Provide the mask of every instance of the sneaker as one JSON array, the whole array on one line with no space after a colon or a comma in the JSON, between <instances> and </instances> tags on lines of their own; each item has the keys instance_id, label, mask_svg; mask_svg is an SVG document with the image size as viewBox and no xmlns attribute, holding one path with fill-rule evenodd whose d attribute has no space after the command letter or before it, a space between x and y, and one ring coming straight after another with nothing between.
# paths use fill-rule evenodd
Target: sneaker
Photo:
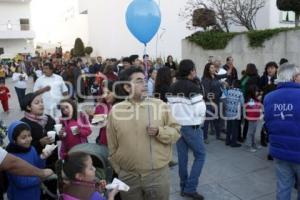
<instances>
[{"instance_id":1,"label":"sneaker","mask_svg":"<svg viewBox=\"0 0 300 200\"><path fill-rule=\"evenodd\" d=\"M258 150L262 149L262 146L260 145L255 145L254 148Z\"/></svg>"},{"instance_id":2,"label":"sneaker","mask_svg":"<svg viewBox=\"0 0 300 200\"><path fill-rule=\"evenodd\" d=\"M168 163L169 167L173 167L177 165L178 163L176 161L172 160Z\"/></svg>"},{"instance_id":3,"label":"sneaker","mask_svg":"<svg viewBox=\"0 0 300 200\"><path fill-rule=\"evenodd\" d=\"M248 149L250 150L248 151L253 153L257 151L255 148L251 147Z\"/></svg>"},{"instance_id":4,"label":"sneaker","mask_svg":"<svg viewBox=\"0 0 300 200\"><path fill-rule=\"evenodd\" d=\"M273 159L273 157L269 154L268 153L267 159L270 161L274 160Z\"/></svg>"},{"instance_id":5,"label":"sneaker","mask_svg":"<svg viewBox=\"0 0 300 200\"><path fill-rule=\"evenodd\" d=\"M205 144L209 144L209 140L207 139L205 139L204 142Z\"/></svg>"},{"instance_id":6,"label":"sneaker","mask_svg":"<svg viewBox=\"0 0 300 200\"><path fill-rule=\"evenodd\" d=\"M235 144L230 145L231 147L236 148L243 146L242 145L237 143Z\"/></svg>"},{"instance_id":7,"label":"sneaker","mask_svg":"<svg viewBox=\"0 0 300 200\"><path fill-rule=\"evenodd\" d=\"M221 137L217 137L216 140L225 141L226 139Z\"/></svg>"},{"instance_id":8,"label":"sneaker","mask_svg":"<svg viewBox=\"0 0 300 200\"><path fill-rule=\"evenodd\" d=\"M189 193L183 192L182 191L181 196L185 197L189 197L194 199L195 200L204 200L204 197L200 194L196 192L192 193Z\"/></svg>"}]
</instances>

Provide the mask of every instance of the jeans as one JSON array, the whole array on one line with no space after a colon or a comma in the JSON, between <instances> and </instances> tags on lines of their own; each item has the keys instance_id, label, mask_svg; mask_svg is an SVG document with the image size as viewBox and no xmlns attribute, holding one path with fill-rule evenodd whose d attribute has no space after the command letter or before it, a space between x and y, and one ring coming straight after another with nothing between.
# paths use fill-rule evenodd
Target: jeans
<instances>
[{"instance_id":1,"label":"jeans","mask_svg":"<svg viewBox=\"0 0 300 200\"><path fill-rule=\"evenodd\" d=\"M277 192L276 199L279 200L291 200L291 194L295 181L295 177L297 174L298 182L299 184L300 178L300 164L293 163L286 161L276 159L275 162L277 181ZM300 185L298 184L298 195L297 200L300 200Z\"/></svg>"},{"instance_id":2,"label":"jeans","mask_svg":"<svg viewBox=\"0 0 300 200\"><path fill-rule=\"evenodd\" d=\"M22 106L22 102L25 96L26 88L22 89L24 88L19 88L15 87L15 89L18 99L20 107L22 110L21 106L22 108L21 104Z\"/></svg>"},{"instance_id":3,"label":"jeans","mask_svg":"<svg viewBox=\"0 0 300 200\"><path fill-rule=\"evenodd\" d=\"M248 130L247 134L246 145L252 147L256 147L255 135L256 131L256 130L258 126L259 121L248 121Z\"/></svg>"},{"instance_id":4,"label":"jeans","mask_svg":"<svg viewBox=\"0 0 300 200\"><path fill-rule=\"evenodd\" d=\"M213 125L214 128L216 132L216 138L218 139L220 137L221 127L220 129L221 125L221 122L218 114L217 119L213 118L212 113L214 113L213 109L212 107L208 105L207 108L206 116L206 120L205 120L203 129L204 133L204 138L205 140L209 138L208 137L209 124Z\"/></svg>"},{"instance_id":5,"label":"jeans","mask_svg":"<svg viewBox=\"0 0 300 200\"><path fill-rule=\"evenodd\" d=\"M188 193L192 193L196 192L197 187L199 178L204 164L205 158L205 150L203 140L203 133L200 127L197 128L192 126L182 126L181 131L181 135L180 139L176 143L178 155L178 161L179 171L180 183L181 191ZM188 149L192 150L194 157L194 161L191 170L190 174L188 174Z\"/></svg>"}]
</instances>

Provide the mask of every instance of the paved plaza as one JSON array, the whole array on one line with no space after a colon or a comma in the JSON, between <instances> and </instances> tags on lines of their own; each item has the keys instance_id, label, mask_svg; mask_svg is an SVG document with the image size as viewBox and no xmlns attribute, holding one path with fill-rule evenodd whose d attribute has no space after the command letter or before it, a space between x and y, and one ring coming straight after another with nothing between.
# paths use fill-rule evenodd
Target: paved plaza
<instances>
[{"instance_id":1,"label":"paved plaza","mask_svg":"<svg viewBox=\"0 0 300 200\"><path fill-rule=\"evenodd\" d=\"M206 200L275 200L276 180L274 170L273 162L266 159L267 155L267 148L264 148L254 153L247 152L244 148L232 148L225 146L224 142L211 139L209 144L206 147L207 153L205 165L199 181L198 191L204 195ZM3 119L6 125L13 121L21 118L23 114L19 109L19 107L15 91L11 83L11 79L7 79L7 83L11 91L12 98L10 100L10 113L6 114L2 112L2 107L0 110L0 119ZM180 200L187 199L180 196L179 191L179 186L178 167L171 168L171 193L170 200ZM189 167L192 163L192 154L190 154ZM174 147L174 157L177 161L176 149ZM28 88L26 93L32 91L32 83L29 90ZM296 199L296 192L294 189L293 199ZM94 136L98 133L98 131L94 130ZM214 136L209 137L214 138Z\"/></svg>"}]
</instances>

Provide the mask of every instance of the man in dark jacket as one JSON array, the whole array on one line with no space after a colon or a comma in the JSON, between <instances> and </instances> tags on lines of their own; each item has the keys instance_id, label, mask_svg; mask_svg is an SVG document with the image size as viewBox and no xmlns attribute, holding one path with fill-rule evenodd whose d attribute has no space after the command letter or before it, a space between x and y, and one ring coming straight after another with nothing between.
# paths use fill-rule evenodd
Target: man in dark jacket
<instances>
[{"instance_id":1,"label":"man in dark jacket","mask_svg":"<svg viewBox=\"0 0 300 200\"><path fill-rule=\"evenodd\" d=\"M291 193L295 180L296 175L299 183L300 175L300 105L299 101L300 97L300 67L291 64L281 65L278 71L278 81L279 83L277 89L266 96L264 101L265 113L265 124L269 134L270 148L270 153L275 160L277 180L277 200L291 200ZM300 199L300 186L298 185L298 199Z\"/></svg>"}]
</instances>

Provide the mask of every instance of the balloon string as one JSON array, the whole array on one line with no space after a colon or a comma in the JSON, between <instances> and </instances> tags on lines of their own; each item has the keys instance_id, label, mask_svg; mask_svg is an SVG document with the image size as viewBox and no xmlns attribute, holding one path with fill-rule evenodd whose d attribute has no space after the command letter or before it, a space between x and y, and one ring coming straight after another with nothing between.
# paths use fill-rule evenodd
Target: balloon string
<instances>
[{"instance_id":1,"label":"balloon string","mask_svg":"<svg viewBox=\"0 0 300 200\"><path fill-rule=\"evenodd\" d=\"M143 58L144 56L143 62L144 60L144 66L145 80L147 84L148 81L148 75L147 56L146 58L147 52L147 46L145 43L144 47ZM147 93L148 107L147 105L148 119L148 126L152 125L151 124L151 118L150 107L149 103L150 103L149 99L150 100L148 95Z\"/></svg>"},{"instance_id":2,"label":"balloon string","mask_svg":"<svg viewBox=\"0 0 300 200\"><path fill-rule=\"evenodd\" d=\"M144 48L144 52L143 57L144 57L143 61L144 59L144 63L145 79L147 85L148 79L148 70L147 55L146 57L147 53L147 46L145 43ZM151 116L150 107L151 109L150 104L150 98L148 94L148 91L147 94L147 104L148 120L148 126L150 129L151 125ZM151 160L151 164L152 170L154 169L153 156L152 138L153 137L150 137L150 148Z\"/></svg>"}]
</instances>

